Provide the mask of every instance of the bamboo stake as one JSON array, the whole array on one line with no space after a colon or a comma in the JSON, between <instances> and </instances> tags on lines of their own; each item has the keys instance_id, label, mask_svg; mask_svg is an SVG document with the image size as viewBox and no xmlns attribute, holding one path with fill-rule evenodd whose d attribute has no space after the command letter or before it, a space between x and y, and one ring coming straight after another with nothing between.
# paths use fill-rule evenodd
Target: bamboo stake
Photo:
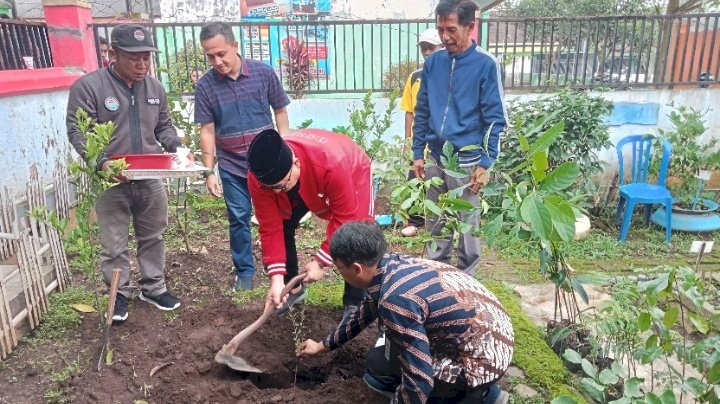
<instances>
[{"instance_id":1,"label":"bamboo stake","mask_svg":"<svg viewBox=\"0 0 720 404\"><path fill-rule=\"evenodd\" d=\"M2 329L2 335L0 335L0 345L2 349L2 360L11 352L13 346L13 342L11 339L11 329L14 329L7 319L10 313L6 313L6 306L7 302L5 296L5 289L3 280L0 280L0 301L2 302L2 306L0 306L0 326Z\"/></svg>"}]
</instances>

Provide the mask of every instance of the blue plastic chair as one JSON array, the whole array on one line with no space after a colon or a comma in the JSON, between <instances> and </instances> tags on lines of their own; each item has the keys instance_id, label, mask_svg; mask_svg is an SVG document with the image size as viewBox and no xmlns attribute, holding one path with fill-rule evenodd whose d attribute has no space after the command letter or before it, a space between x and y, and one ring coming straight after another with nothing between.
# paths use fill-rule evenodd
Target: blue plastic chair
<instances>
[{"instance_id":1,"label":"blue plastic chair","mask_svg":"<svg viewBox=\"0 0 720 404\"><path fill-rule=\"evenodd\" d=\"M672 197L665 185L668 164L672 150L672 146L667 140L663 140L663 151L657 185L648 183L648 172L652 156L652 145L655 138L653 135L630 135L620 140L616 147L618 156L619 172L619 193L620 197L615 218L618 223L624 209L619 239L622 243L626 240L635 205L643 204L645 208L644 215L644 224L648 224L653 204L663 204L666 212L666 243L670 244L671 236L671 225ZM625 173L623 149L628 147L632 149L631 174L627 184L625 180Z\"/></svg>"}]
</instances>

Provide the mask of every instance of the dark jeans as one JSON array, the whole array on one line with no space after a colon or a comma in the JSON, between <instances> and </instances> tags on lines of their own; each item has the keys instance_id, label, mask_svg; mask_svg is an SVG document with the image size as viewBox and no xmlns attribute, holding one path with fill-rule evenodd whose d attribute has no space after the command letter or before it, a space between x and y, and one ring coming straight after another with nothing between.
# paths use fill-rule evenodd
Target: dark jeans
<instances>
[{"instance_id":1,"label":"dark jeans","mask_svg":"<svg viewBox=\"0 0 720 404\"><path fill-rule=\"evenodd\" d=\"M232 259L238 278L249 280L251 283L254 273L254 261L252 251L252 241L250 227L250 221L252 206L246 178L240 177L220 168L219 172L222 183L223 193L228 214L230 247Z\"/></svg>"},{"instance_id":2,"label":"dark jeans","mask_svg":"<svg viewBox=\"0 0 720 404\"><path fill-rule=\"evenodd\" d=\"M488 383L474 387L469 387L462 373L454 384L449 383L436 379L434 381L434 387L428 399L428 403L477 403L494 402L495 397L492 397L492 401L486 399L490 390L494 388L495 382ZM380 387L385 391L394 391L401 383L401 366L399 358L399 352L395 349L391 349L389 361L385 357L385 346L380 346L372 349L368 352L366 364L366 377L369 376L377 382L375 387Z\"/></svg>"},{"instance_id":3,"label":"dark jeans","mask_svg":"<svg viewBox=\"0 0 720 404\"><path fill-rule=\"evenodd\" d=\"M284 241L286 253L286 274L284 278L286 284L295 276L299 274L298 259L295 238L295 233L300 224L300 220L309 210L303 202L298 198L292 211L291 218L283 222ZM343 301L344 306L352 305L357 306L362 301L365 296L365 289L356 288L345 282L344 288Z\"/></svg>"}]
</instances>

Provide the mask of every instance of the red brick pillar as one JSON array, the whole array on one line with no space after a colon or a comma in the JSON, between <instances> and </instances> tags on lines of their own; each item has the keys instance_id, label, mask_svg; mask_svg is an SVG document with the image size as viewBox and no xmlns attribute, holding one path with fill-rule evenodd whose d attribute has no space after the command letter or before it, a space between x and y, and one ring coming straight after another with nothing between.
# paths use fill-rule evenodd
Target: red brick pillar
<instances>
[{"instance_id":1,"label":"red brick pillar","mask_svg":"<svg viewBox=\"0 0 720 404\"><path fill-rule=\"evenodd\" d=\"M92 22L91 3L80 0L41 0L48 29L49 41L55 67L76 67L88 72L98 70L98 64L94 39L91 26Z\"/></svg>"}]
</instances>

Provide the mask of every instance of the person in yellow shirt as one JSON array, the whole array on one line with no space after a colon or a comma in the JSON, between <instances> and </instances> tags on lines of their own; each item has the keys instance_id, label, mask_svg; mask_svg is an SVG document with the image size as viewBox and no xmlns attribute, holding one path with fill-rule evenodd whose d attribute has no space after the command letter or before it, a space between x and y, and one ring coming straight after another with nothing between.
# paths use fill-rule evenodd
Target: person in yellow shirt
<instances>
[{"instance_id":1,"label":"person in yellow shirt","mask_svg":"<svg viewBox=\"0 0 720 404\"><path fill-rule=\"evenodd\" d=\"M417 99L417 95L420 88L420 84L422 72L422 67L410 74L406 82L403 93L400 106L401 110L406 111L404 130L406 139L412 139L412 128L414 116L414 111ZM423 58L426 59L429 55L435 51L443 48L442 42L436 29L430 28L421 33L417 45L420 49ZM408 237L416 235L419 228L424 226L424 217L416 215L409 217L408 225L400 231L402 235ZM408 176L409 180L415 178L415 172L410 170Z\"/></svg>"}]
</instances>

